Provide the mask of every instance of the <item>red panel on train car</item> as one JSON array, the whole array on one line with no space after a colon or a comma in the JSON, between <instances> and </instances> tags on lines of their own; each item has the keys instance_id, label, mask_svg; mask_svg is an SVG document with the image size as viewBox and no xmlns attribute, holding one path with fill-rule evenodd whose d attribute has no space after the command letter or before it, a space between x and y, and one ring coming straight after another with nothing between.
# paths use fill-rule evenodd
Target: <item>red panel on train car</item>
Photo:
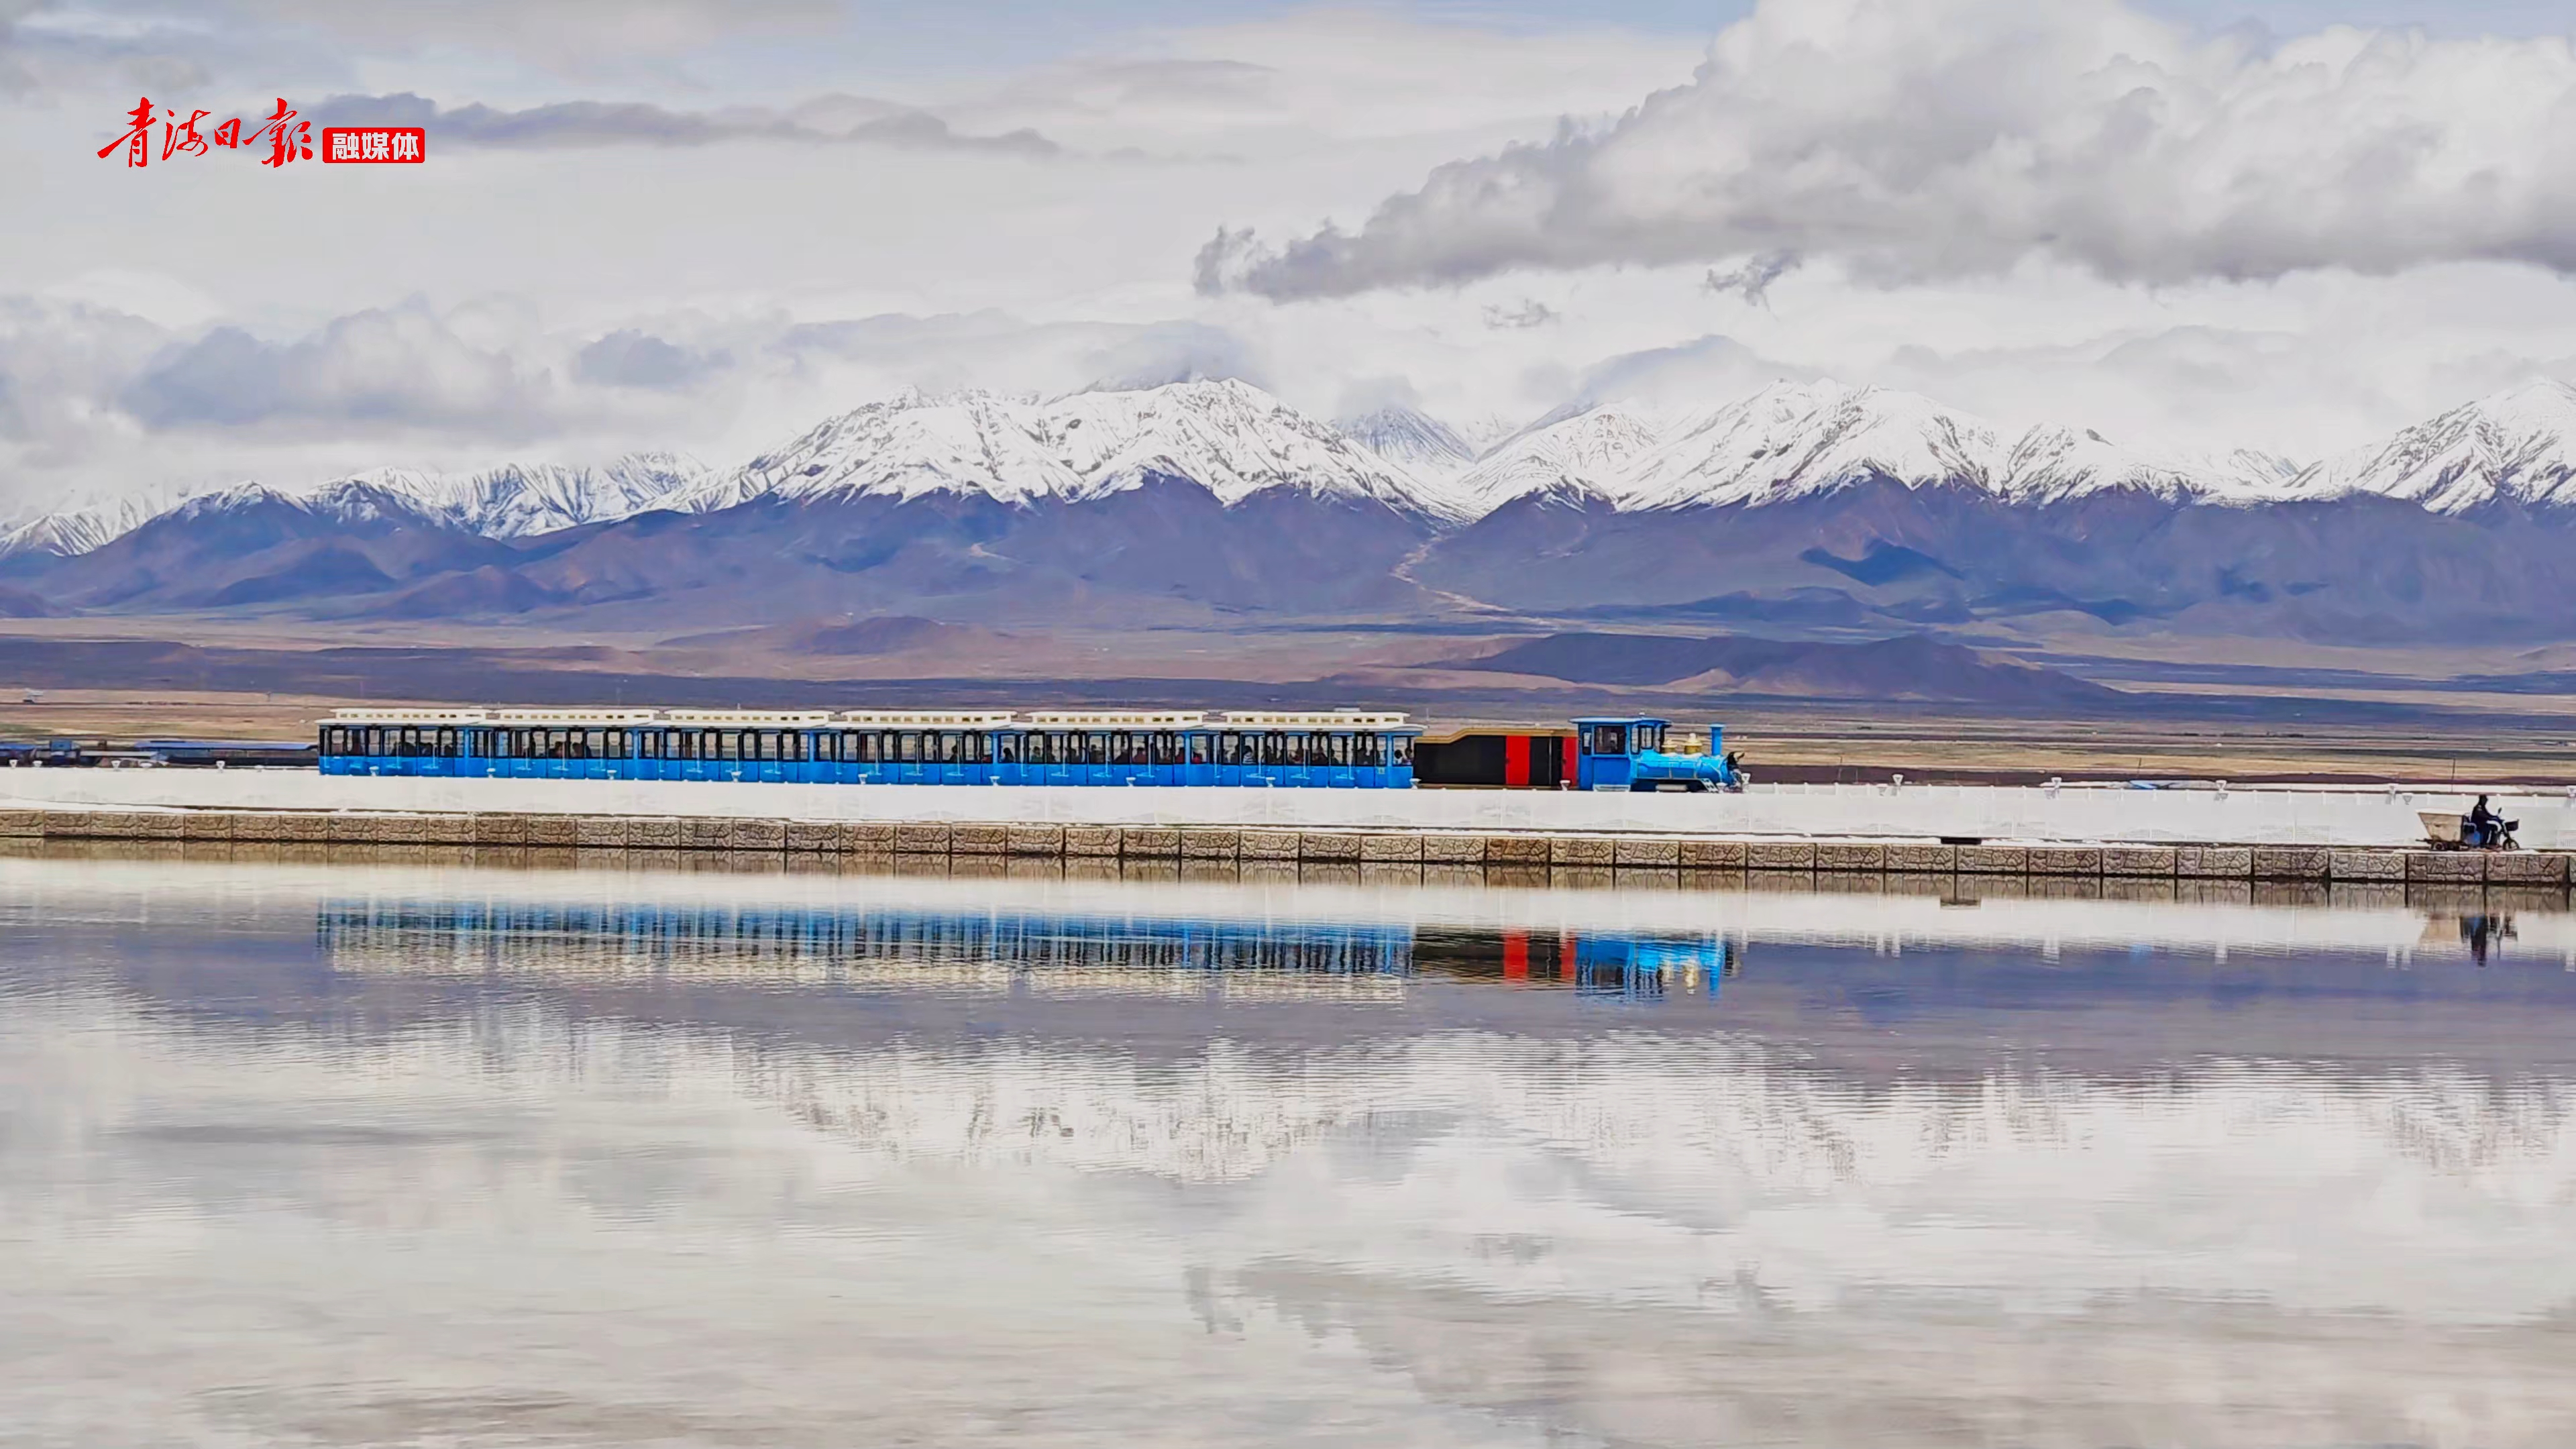
<instances>
[{"instance_id":1,"label":"red panel on train car","mask_svg":"<svg viewBox=\"0 0 2576 1449\"><path fill-rule=\"evenodd\" d=\"M1503 976L1510 981L1526 981L1529 976L1529 945L1526 932L1506 932L1503 939Z\"/></svg>"},{"instance_id":2,"label":"red panel on train car","mask_svg":"<svg viewBox=\"0 0 2576 1449\"><path fill-rule=\"evenodd\" d=\"M1505 760L1504 783L1506 787L1525 788L1530 785L1531 737L1521 734L1513 734L1505 736Z\"/></svg>"}]
</instances>

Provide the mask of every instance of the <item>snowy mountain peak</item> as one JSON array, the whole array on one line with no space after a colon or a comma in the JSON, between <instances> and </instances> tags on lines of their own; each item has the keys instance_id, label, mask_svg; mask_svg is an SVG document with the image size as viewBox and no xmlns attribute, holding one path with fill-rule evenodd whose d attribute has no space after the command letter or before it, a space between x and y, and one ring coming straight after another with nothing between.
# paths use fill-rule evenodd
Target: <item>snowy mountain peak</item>
<instances>
[{"instance_id":1,"label":"snowy mountain peak","mask_svg":"<svg viewBox=\"0 0 2576 1449\"><path fill-rule=\"evenodd\" d=\"M120 496L74 500L57 510L18 519L0 531L0 559L25 554L74 556L91 552L206 491L202 488L167 488Z\"/></svg>"},{"instance_id":2,"label":"snowy mountain peak","mask_svg":"<svg viewBox=\"0 0 2576 1449\"><path fill-rule=\"evenodd\" d=\"M2014 438L1989 422L1906 392L1783 381L1729 406L1668 421L1628 405L1606 406L1554 417L1500 446L1458 481L1467 500L1481 513L1528 494L1594 495L1623 510L1772 505L1873 481L1970 489L2019 505L2044 506L2107 491L2130 490L2171 501L2254 503L2296 496L2294 464L2249 450L2223 456L2124 447L2094 430L2045 425Z\"/></svg>"},{"instance_id":3,"label":"snowy mountain peak","mask_svg":"<svg viewBox=\"0 0 2576 1449\"><path fill-rule=\"evenodd\" d=\"M250 481L221 487L148 493L79 506L34 518L0 535L0 558L33 552L69 556L88 553L158 518L192 519L264 504L283 504L344 522L425 521L494 538L529 537L663 507L702 482L710 472L702 462L669 452L640 452L597 467L510 464L472 473L445 475L412 469L383 468L292 489Z\"/></svg>"},{"instance_id":4,"label":"snowy mountain peak","mask_svg":"<svg viewBox=\"0 0 2576 1449\"><path fill-rule=\"evenodd\" d=\"M2321 498L2373 494L2414 502L2434 513L2459 513L2489 505L2576 507L2576 385L2544 378L2452 410L2397 435L2387 443L2329 459L2301 477L2295 487L2302 496Z\"/></svg>"},{"instance_id":5,"label":"snowy mountain peak","mask_svg":"<svg viewBox=\"0 0 2576 1449\"><path fill-rule=\"evenodd\" d=\"M1453 482L1462 507L1479 517L1517 498L1536 496L1573 500L1589 497L1610 498L1611 485L1663 439L1663 420L1631 405L1612 402L1548 420L1503 441Z\"/></svg>"},{"instance_id":6,"label":"snowy mountain peak","mask_svg":"<svg viewBox=\"0 0 2576 1449\"><path fill-rule=\"evenodd\" d=\"M2003 449L1994 428L1981 420L1950 412L1919 395L1822 383L1776 383L1744 400L1684 423L1616 489L1622 507L1640 509L1706 505L1761 505L1817 494L1864 481L1886 480L1914 488L1946 483L1992 489Z\"/></svg>"},{"instance_id":7,"label":"snowy mountain peak","mask_svg":"<svg viewBox=\"0 0 2576 1449\"><path fill-rule=\"evenodd\" d=\"M942 492L983 494L1005 502L1078 501L1138 487L1153 479L1181 479L1203 486L1229 507L1269 488L1292 488L1323 495L1370 499L1405 511L1445 517L1452 509L1374 454L1248 383L1227 379L1176 383L1135 391L1092 391L1040 403L977 392L935 398L909 394L842 414L750 464L725 484L692 496L691 507L721 506L758 497L798 500L835 496L913 497Z\"/></svg>"},{"instance_id":8,"label":"snowy mountain peak","mask_svg":"<svg viewBox=\"0 0 2576 1449\"><path fill-rule=\"evenodd\" d=\"M1337 430L1344 436L1389 463L1426 478L1448 478L1474 463L1477 452L1458 432L1437 419L1409 406L1393 405L1338 422Z\"/></svg>"}]
</instances>

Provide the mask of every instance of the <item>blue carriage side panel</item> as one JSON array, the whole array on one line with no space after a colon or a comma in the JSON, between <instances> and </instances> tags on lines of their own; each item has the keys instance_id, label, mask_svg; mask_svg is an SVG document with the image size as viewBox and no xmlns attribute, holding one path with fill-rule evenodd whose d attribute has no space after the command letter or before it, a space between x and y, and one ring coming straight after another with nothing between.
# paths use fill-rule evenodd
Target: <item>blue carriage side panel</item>
<instances>
[{"instance_id":1,"label":"blue carriage side panel","mask_svg":"<svg viewBox=\"0 0 2576 1449\"><path fill-rule=\"evenodd\" d=\"M1018 717L1003 712L891 711L846 713L694 710L446 710L343 709L317 727L317 769L328 775L833 784L1043 785L1105 787L1411 788L1414 728L1404 717L1351 711L1211 715L1161 711L1058 711Z\"/></svg>"}]
</instances>

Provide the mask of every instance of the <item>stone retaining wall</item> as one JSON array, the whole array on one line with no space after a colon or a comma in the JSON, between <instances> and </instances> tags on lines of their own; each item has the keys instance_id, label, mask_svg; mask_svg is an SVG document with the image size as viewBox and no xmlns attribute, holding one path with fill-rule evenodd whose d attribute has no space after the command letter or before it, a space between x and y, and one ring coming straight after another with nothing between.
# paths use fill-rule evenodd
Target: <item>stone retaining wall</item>
<instances>
[{"instance_id":1,"label":"stone retaining wall","mask_svg":"<svg viewBox=\"0 0 2576 1449\"><path fill-rule=\"evenodd\" d=\"M2554 852L2473 853L2285 846L1977 845L1523 833L1485 835L1411 831L1353 832L1201 827L865 823L731 819L488 814L456 815L222 811L14 811L0 811L0 837L275 844L477 846L973 858L1039 856L1101 859L1509 867L1551 871L1713 870L1835 875L1936 874L2074 879L2199 879L2350 884L2487 884L2565 888L2570 882L2569 854Z\"/></svg>"}]
</instances>

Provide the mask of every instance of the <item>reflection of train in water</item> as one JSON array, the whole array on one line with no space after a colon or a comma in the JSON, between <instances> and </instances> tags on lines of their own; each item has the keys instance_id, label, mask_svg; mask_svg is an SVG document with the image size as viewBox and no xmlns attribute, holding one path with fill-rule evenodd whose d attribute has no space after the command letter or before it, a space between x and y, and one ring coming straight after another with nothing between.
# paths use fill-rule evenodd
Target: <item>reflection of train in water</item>
<instances>
[{"instance_id":1,"label":"reflection of train in water","mask_svg":"<svg viewBox=\"0 0 2576 1449\"><path fill-rule=\"evenodd\" d=\"M320 771L331 775L854 784L1254 786L1401 790L1417 784L1627 790L1736 788L1743 777L1713 726L1706 755L1667 749L1669 721L1639 715L1576 719L1573 733L1467 732L1430 740L1403 715L1356 712L933 711L771 712L686 710L343 709L319 727Z\"/></svg>"},{"instance_id":2,"label":"reflection of train in water","mask_svg":"<svg viewBox=\"0 0 2576 1449\"><path fill-rule=\"evenodd\" d=\"M1590 931L1536 932L1446 926L1144 917L1000 910L953 912L648 903L568 904L465 900L425 902L327 901L319 911L316 933L328 958L345 969L442 974L496 972L606 976L722 974L750 977L792 965L848 969L855 977L886 968L990 968L1028 979L1116 984L1113 978L1152 975L1392 982L1419 975L1571 989L1583 994L1649 1000L1687 989L1713 996L1737 967L1733 944L1719 937Z\"/></svg>"}]
</instances>

